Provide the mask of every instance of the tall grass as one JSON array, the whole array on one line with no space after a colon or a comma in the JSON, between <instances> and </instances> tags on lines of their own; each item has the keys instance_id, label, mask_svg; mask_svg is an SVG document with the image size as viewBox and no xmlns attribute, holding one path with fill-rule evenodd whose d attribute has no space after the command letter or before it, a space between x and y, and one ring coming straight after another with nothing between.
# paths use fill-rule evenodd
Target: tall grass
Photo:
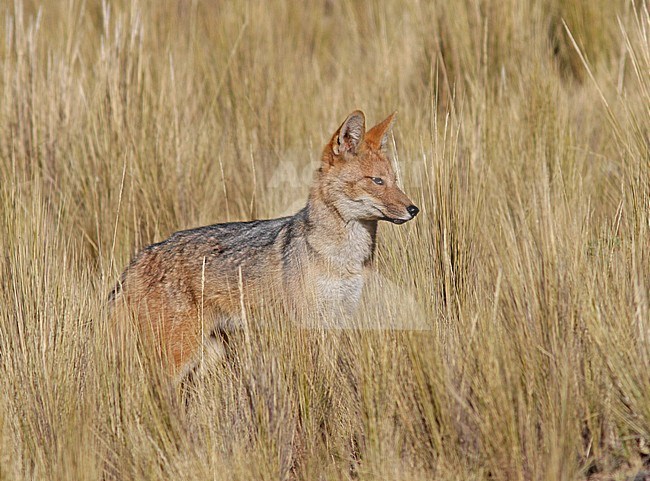
<instances>
[{"instance_id":1,"label":"tall grass","mask_svg":"<svg viewBox=\"0 0 650 481\"><path fill-rule=\"evenodd\" d=\"M625 479L649 464L650 422L650 19L647 2L571 1L348 2L344 1L260 2L13 0L0 7L0 479L410 479L481 480ZM389 310L406 324L419 315L427 330L301 330L267 314L252 319L244 335L234 337L224 360L212 363L183 391L169 383L134 340L120 355L108 341L107 293L135 251L182 228L221 221L278 216L301 207L323 143L350 111L363 107L372 123L399 109L395 146L405 189L422 209L421 215L407 226L381 226L377 266L387 290L369 292L360 316L381 321Z\"/></svg>"}]
</instances>

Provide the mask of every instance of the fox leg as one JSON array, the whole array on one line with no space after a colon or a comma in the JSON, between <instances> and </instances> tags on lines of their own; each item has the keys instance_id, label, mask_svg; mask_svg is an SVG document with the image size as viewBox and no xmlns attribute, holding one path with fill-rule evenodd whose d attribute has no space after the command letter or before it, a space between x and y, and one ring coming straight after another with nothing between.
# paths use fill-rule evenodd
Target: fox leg
<instances>
[{"instance_id":1,"label":"fox leg","mask_svg":"<svg viewBox=\"0 0 650 481\"><path fill-rule=\"evenodd\" d=\"M170 318L164 320L158 333L156 333L159 338L161 352L163 355L171 373L176 374L185 370L185 366L191 363L201 345L201 334L196 317L193 312L186 312L182 313L176 313Z\"/></svg>"},{"instance_id":2,"label":"fox leg","mask_svg":"<svg viewBox=\"0 0 650 481\"><path fill-rule=\"evenodd\" d=\"M209 328L207 326L191 338L193 342L180 343L172 347L172 355L174 362L176 377L179 380L190 378L196 374L199 375L203 374L208 367L223 360L226 356L232 330L232 327L219 316L213 316L218 318L219 320L215 322L211 322Z\"/></svg>"}]
</instances>

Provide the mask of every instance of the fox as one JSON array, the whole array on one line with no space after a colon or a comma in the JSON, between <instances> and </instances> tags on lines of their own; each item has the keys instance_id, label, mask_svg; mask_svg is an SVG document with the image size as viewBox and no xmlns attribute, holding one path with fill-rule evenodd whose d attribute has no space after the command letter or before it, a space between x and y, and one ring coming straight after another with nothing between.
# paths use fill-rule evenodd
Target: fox
<instances>
[{"instance_id":1,"label":"fox","mask_svg":"<svg viewBox=\"0 0 650 481\"><path fill-rule=\"evenodd\" d=\"M137 325L150 338L171 376L187 371L209 338L213 341L241 320L244 306L259 306L278 301L294 314L315 313L317 317L339 313L351 315L359 303L365 282L374 264L379 221L402 224L414 218L420 210L400 188L388 152L388 146L396 116L395 112L366 132L364 112L355 109L342 123L325 146L304 208L293 215L274 219L221 223L176 232L165 240L148 246L135 255L108 297L114 318L120 310L131 315Z\"/></svg>"}]
</instances>

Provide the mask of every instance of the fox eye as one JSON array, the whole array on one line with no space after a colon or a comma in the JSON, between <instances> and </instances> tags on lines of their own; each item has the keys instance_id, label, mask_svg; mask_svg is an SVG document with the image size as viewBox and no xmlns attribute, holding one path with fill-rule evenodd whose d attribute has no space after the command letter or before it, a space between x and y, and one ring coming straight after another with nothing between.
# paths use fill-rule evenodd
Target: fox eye
<instances>
[{"instance_id":1,"label":"fox eye","mask_svg":"<svg viewBox=\"0 0 650 481\"><path fill-rule=\"evenodd\" d=\"M384 185L384 180L382 178L376 177L371 177L371 179L375 184L380 185Z\"/></svg>"}]
</instances>

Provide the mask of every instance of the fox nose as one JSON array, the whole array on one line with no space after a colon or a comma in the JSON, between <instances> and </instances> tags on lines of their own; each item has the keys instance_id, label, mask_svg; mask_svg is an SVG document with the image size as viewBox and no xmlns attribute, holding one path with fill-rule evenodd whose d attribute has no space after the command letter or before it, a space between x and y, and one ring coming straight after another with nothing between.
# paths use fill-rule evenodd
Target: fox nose
<instances>
[{"instance_id":1,"label":"fox nose","mask_svg":"<svg viewBox=\"0 0 650 481\"><path fill-rule=\"evenodd\" d=\"M412 216L410 217L413 218L419 213L419 209L418 207L414 205L411 205L407 207L407 209L408 213Z\"/></svg>"}]
</instances>

